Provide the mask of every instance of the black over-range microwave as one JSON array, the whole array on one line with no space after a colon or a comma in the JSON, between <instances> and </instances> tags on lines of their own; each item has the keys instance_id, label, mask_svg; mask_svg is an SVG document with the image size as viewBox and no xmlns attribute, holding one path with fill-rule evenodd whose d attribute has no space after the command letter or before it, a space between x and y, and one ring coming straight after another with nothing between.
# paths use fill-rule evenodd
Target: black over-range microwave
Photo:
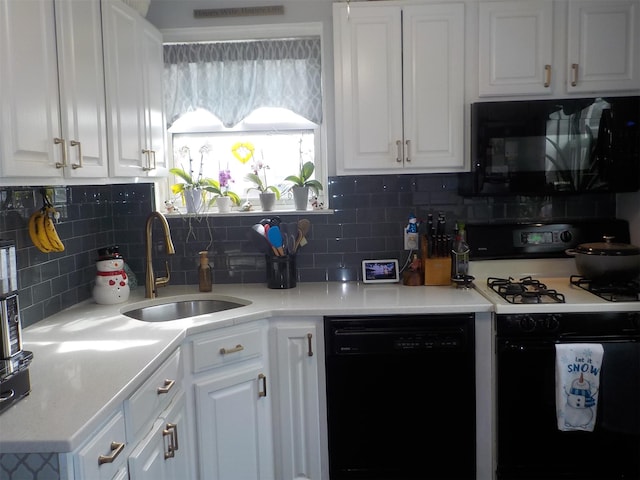
<instances>
[{"instance_id":1,"label":"black over-range microwave","mask_svg":"<svg viewBox=\"0 0 640 480\"><path fill-rule=\"evenodd\" d=\"M460 193L464 195L544 195L595 192L627 192L640 190L640 96L493 102L475 103L471 105L471 173L462 175L460 183Z\"/></svg>"}]
</instances>

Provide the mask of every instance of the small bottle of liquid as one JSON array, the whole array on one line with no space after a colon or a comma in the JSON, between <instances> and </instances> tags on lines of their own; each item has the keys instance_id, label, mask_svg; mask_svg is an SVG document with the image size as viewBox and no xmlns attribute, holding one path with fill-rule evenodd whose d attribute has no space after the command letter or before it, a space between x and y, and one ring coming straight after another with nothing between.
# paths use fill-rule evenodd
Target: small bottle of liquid
<instances>
[{"instance_id":1,"label":"small bottle of liquid","mask_svg":"<svg viewBox=\"0 0 640 480\"><path fill-rule=\"evenodd\" d=\"M469 266L469 254L470 248L466 241L466 232L464 223L458 223L457 233L455 237L451 253L452 259L452 279L464 279L468 276Z\"/></svg>"},{"instance_id":2,"label":"small bottle of liquid","mask_svg":"<svg viewBox=\"0 0 640 480\"><path fill-rule=\"evenodd\" d=\"M198 267L199 287L200 292L212 292L212 272L208 257L208 252L206 251L199 252L200 258L200 263Z\"/></svg>"}]
</instances>

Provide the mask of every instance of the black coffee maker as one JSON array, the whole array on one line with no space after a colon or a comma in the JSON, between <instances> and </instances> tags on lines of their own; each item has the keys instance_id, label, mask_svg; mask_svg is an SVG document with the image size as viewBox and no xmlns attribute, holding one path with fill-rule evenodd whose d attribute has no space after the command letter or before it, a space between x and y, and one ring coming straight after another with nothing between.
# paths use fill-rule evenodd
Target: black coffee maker
<instances>
[{"instance_id":1,"label":"black coffee maker","mask_svg":"<svg viewBox=\"0 0 640 480\"><path fill-rule=\"evenodd\" d=\"M19 306L18 293L18 280L15 242L8 240L0 240L0 413L16 401L22 398L31 391L28 367L33 357L32 352L23 350L22 343L22 329Z\"/></svg>"}]
</instances>

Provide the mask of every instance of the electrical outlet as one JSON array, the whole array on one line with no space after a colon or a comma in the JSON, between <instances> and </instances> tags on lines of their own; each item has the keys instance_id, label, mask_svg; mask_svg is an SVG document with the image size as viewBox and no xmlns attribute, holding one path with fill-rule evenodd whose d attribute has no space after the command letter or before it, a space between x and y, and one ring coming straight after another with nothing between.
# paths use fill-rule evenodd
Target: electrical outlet
<instances>
[{"instance_id":1,"label":"electrical outlet","mask_svg":"<svg viewBox=\"0 0 640 480\"><path fill-rule=\"evenodd\" d=\"M412 232L407 232L405 228L404 233L404 249L407 250L417 250L418 248L418 233Z\"/></svg>"}]
</instances>

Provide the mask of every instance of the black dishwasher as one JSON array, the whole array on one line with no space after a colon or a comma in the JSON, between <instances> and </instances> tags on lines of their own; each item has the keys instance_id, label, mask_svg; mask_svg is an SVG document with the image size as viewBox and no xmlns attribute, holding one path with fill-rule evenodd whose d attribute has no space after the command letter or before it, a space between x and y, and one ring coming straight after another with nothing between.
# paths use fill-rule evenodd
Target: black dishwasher
<instances>
[{"instance_id":1,"label":"black dishwasher","mask_svg":"<svg viewBox=\"0 0 640 480\"><path fill-rule=\"evenodd\" d=\"M475 479L475 358L473 314L437 314L439 315L325 317L326 384L330 475L331 480Z\"/></svg>"}]
</instances>

